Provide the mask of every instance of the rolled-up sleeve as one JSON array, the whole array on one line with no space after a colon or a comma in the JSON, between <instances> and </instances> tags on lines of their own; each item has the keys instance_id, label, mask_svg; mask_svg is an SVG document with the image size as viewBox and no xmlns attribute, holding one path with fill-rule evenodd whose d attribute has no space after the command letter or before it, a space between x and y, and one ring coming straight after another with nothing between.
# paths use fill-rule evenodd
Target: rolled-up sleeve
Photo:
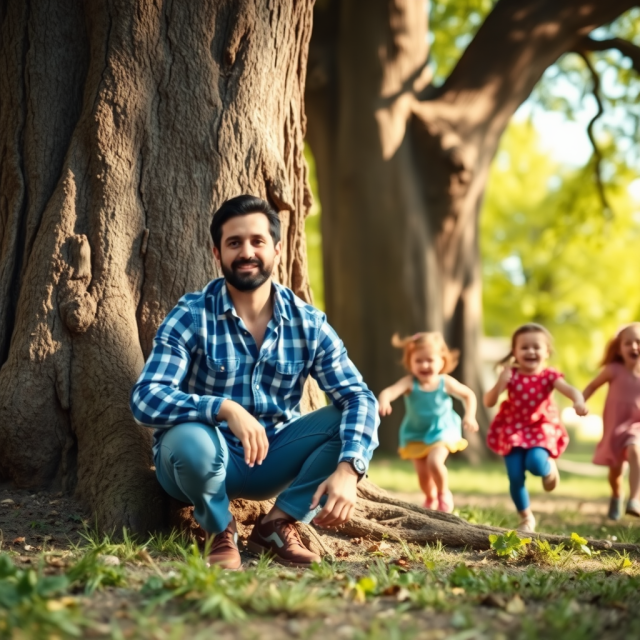
<instances>
[{"instance_id":1,"label":"rolled-up sleeve","mask_svg":"<svg viewBox=\"0 0 640 640\"><path fill-rule=\"evenodd\" d=\"M179 423L194 421L215 425L217 415L224 398L214 396L192 394L182 391L183 382L191 367L192 354L196 347L195 323L188 305L182 299L165 319L157 332L151 353L139 378L132 390L130 404L134 418L139 425L155 428L167 428Z\"/></svg>"},{"instance_id":2,"label":"rolled-up sleeve","mask_svg":"<svg viewBox=\"0 0 640 640\"><path fill-rule=\"evenodd\" d=\"M349 358L342 342L324 316L320 320L317 350L311 373L321 388L342 411L341 431L342 447L339 461L352 457L362 457L369 462L378 443L378 432L379 421L377 400L364 382L358 370Z\"/></svg>"}]
</instances>

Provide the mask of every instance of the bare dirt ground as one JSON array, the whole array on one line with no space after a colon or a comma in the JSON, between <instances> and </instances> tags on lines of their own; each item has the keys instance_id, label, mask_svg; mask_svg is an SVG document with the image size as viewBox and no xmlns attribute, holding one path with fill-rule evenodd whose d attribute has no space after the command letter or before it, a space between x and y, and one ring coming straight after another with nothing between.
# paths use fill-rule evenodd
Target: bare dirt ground
<instances>
[{"instance_id":1,"label":"bare dirt ground","mask_svg":"<svg viewBox=\"0 0 640 640\"><path fill-rule=\"evenodd\" d=\"M72 543L78 543L81 539L80 533L90 523L78 504L72 497L60 493L36 492L12 488L8 483L0 484L0 550L14 550L26 558L35 557L45 548L67 548Z\"/></svg>"}]
</instances>

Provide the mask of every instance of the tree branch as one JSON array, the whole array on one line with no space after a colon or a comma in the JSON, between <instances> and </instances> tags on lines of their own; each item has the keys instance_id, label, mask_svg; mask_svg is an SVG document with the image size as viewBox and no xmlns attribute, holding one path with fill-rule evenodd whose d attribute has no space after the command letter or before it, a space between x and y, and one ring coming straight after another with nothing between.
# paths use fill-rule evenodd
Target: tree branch
<instances>
[{"instance_id":1,"label":"tree branch","mask_svg":"<svg viewBox=\"0 0 640 640\"><path fill-rule=\"evenodd\" d=\"M612 38L601 40L597 40L585 35L576 45L576 50L578 53L598 51L604 51L612 49L616 49L626 57L630 58L634 70L640 74L640 47L629 41L621 38Z\"/></svg>"},{"instance_id":2,"label":"tree branch","mask_svg":"<svg viewBox=\"0 0 640 640\"><path fill-rule=\"evenodd\" d=\"M597 27L607 24L636 4L636 0L611 0L604 2L597 0L498 0L498 1L435 98L447 105L460 105L459 123L456 128L460 135L466 139L477 136L486 143L487 132L492 135L496 144L502 131L517 108L528 97L545 70L563 54L576 49L578 43Z\"/></svg>"},{"instance_id":3,"label":"tree branch","mask_svg":"<svg viewBox=\"0 0 640 640\"><path fill-rule=\"evenodd\" d=\"M582 57L591 75L593 83L592 92L597 104L598 109L597 112L590 121L587 127L587 133L593 148L593 154L595 162L595 177L597 190L604 210L605 216L611 217L612 211L606 196L604 184L602 178L602 154L597 144L594 133L594 126L596 122L604 113L604 109L600 94L600 79L598 74L585 51L577 51L576 53Z\"/></svg>"}]
</instances>

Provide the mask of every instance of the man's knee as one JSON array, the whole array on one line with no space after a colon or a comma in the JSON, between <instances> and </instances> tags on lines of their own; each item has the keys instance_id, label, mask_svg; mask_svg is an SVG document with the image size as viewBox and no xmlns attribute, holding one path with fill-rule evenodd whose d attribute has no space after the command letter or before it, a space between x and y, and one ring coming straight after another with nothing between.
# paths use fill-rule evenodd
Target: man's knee
<instances>
[{"instance_id":1,"label":"man's knee","mask_svg":"<svg viewBox=\"0 0 640 640\"><path fill-rule=\"evenodd\" d=\"M213 428L199 423L185 423L171 427L163 437L160 444L163 455L168 455L173 466L179 469L186 470L197 475L203 475L224 471L224 455L218 438Z\"/></svg>"}]
</instances>

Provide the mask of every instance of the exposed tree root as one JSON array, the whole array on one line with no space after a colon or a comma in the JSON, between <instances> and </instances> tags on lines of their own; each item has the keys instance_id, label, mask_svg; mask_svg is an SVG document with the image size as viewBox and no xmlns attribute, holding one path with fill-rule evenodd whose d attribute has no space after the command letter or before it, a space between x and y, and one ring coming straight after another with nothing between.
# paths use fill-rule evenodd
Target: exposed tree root
<instances>
[{"instance_id":1,"label":"exposed tree root","mask_svg":"<svg viewBox=\"0 0 640 640\"><path fill-rule=\"evenodd\" d=\"M324 555L346 550L345 544L356 538L377 541L384 538L411 543L422 544L440 542L447 547L483 550L490 548L489 535L493 533L504 533L507 529L491 526L471 524L454 515L425 509L417 505L397 499L375 485L365 480L359 484L359 499L354 517L337 531L320 530L311 525L298 524L303 540L314 551ZM236 500L231 506L238 522L241 536L249 533L247 527L252 526L260 513L266 513L271 507L273 501L255 502ZM590 547L595 550L608 550L627 551L640 555L640 545L616 543L604 540L589 540ZM570 538L563 536L534 533L530 537L546 540L553 544L570 544Z\"/></svg>"},{"instance_id":2,"label":"exposed tree root","mask_svg":"<svg viewBox=\"0 0 640 640\"><path fill-rule=\"evenodd\" d=\"M313 551L324 556L346 557L352 541L359 539L371 541L389 540L423 545L429 543L441 542L445 547L485 550L490 547L489 535L504 533L507 529L484 525L471 524L455 515L425 509L417 505L397 499L372 483L365 480L359 484L359 498L355 514L350 521L337 530L321 530L312 525L297 524L304 543ZM257 502L240 499L232 501L231 510L236 518L240 537L246 539L259 516L269 511L273 505L273 500ZM192 517L192 507L174 501L172 509L172 524L194 536L200 543L204 543L204 533ZM596 551L607 550L626 551L640 556L640 545L602 540L588 539L589 546ZM540 533L527 534L527 536L557 544L571 545L570 537Z\"/></svg>"}]
</instances>

